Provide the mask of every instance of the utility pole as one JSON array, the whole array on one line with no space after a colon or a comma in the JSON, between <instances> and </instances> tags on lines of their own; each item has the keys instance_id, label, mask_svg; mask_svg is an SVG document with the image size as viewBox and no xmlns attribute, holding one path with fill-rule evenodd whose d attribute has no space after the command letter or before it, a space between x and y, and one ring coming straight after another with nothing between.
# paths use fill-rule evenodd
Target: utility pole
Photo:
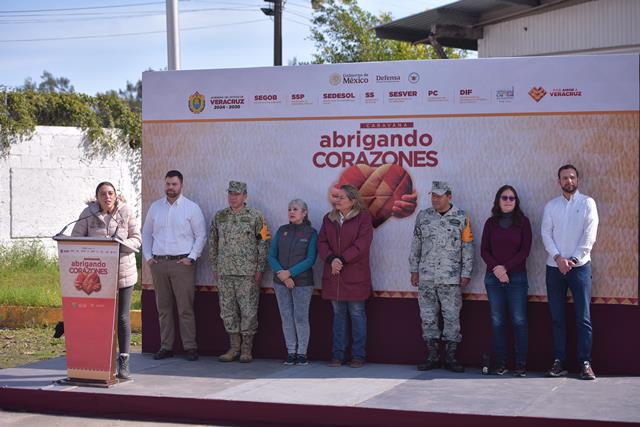
<instances>
[{"instance_id":1,"label":"utility pole","mask_svg":"<svg viewBox=\"0 0 640 427\"><path fill-rule=\"evenodd\" d=\"M181 69L180 60L179 22L178 5L178 0L166 0L166 12L167 34L168 64L168 70L177 70Z\"/></svg>"},{"instance_id":2,"label":"utility pole","mask_svg":"<svg viewBox=\"0 0 640 427\"><path fill-rule=\"evenodd\" d=\"M264 0L265 2L274 3L273 8L260 8L265 15L274 17L274 66L282 66L282 18L283 0Z\"/></svg>"}]
</instances>

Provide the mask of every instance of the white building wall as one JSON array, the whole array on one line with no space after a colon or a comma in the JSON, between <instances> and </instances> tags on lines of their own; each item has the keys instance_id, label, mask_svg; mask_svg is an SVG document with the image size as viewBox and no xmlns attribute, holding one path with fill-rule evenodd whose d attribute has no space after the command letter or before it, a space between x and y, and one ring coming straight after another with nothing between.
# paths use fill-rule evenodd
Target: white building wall
<instances>
[{"instance_id":1,"label":"white building wall","mask_svg":"<svg viewBox=\"0 0 640 427\"><path fill-rule=\"evenodd\" d=\"M64 225L76 219L85 206L86 201L95 197L95 186L102 181L110 181L140 216L141 206L141 172L140 151L124 148L110 154L95 154L88 145L81 130L76 128L39 126L31 140L13 143L8 156L0 159L0 215L0 244L38 239L43 242L47 248L54 252L55 244L51 237L62 229ZM70 226L65 234L70 234Z\"/></svg>"},{"instance_id":2,"label":"white building wall","mask_svg":"<svg viewBox=\"0 0 640 427\"><path fill-rule=\"evenodd\" d=\"M478 41L478 57L538 56L543 55L640 52L640 0L595 0L592 1L535 15L528 16L492 25L484 25L484 38Z\"/></svg>"}]
</instances>

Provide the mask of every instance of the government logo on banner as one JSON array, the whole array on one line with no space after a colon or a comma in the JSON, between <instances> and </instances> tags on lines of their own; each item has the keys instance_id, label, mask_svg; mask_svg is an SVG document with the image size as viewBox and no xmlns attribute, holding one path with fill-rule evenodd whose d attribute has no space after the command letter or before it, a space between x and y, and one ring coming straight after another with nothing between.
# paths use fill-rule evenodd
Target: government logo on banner
<instances>
[{"instance_id":1,"label":"government logo on banner","mask_svg":"<svg viewBox=\"0 0 640 427\"><path fill-rule=\"evenodd\" d=\"M532 87L528 93L532 99L538 102L544 97L547 93L544 88L540 86L541 87Z\"/></svg>"},{"instance_id":2,"label":"government logo on banner","mask_svg":"<svg viewBox=\"0 0 640 427\"><path fill-rule=\"evenodd\" d=\"M197 114L201 113L205 108L206 103L204 95L203 95L196 91L189 98L188 105L189 109L192 113Z\"/></svg>"}]
</instances>

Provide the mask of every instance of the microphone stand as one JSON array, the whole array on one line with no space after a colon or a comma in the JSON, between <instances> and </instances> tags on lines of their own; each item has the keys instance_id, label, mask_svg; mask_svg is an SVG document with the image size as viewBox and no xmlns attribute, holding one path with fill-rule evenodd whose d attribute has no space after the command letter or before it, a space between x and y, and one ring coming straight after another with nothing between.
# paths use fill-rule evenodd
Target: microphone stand
<instances>
[{"instance_id":1,"label":"microphone stand","mask_svg":"<svg viewBox=\"0 0 640 427\"><path fill-rule=\"evenodd\" d=\"M69 226L76 223L80 221L91 217L92 215L93 217L93 213L92 213L88 215L77 219L65 225L61 231L52 237L59 237L63 235L64 235L64 233Z\"/></svg>"}]
</instances>

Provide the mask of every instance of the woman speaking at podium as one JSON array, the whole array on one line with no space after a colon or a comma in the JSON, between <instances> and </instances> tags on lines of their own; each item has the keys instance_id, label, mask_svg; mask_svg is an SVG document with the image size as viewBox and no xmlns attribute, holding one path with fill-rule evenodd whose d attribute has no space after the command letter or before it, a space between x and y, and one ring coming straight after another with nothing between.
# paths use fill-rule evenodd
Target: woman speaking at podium
<instances>
[{"instance_id":1,"label":"woman speaking at podium","mask_svg":"<svg viewBox=\"0 0 640 427\"><path fill-rule=\"evenodd\" d=\"M119 346L118 369L118 379L130 379L129 360L129 354L131 333L130 318L130 307L133 289L138 277L136 265L135 253L131 248L138 249L141 245L141 238L140 227L132 209L124 203L123 199L118 196L114 186L109 182L102 182L97 186L95 194L96 200L88 202L88 205L79 216L80 219L75 225L71 234L74 237L117 237L125 243L120 245L120 256L118 280L118 342Z\"/></svg>"}]
</instances>

